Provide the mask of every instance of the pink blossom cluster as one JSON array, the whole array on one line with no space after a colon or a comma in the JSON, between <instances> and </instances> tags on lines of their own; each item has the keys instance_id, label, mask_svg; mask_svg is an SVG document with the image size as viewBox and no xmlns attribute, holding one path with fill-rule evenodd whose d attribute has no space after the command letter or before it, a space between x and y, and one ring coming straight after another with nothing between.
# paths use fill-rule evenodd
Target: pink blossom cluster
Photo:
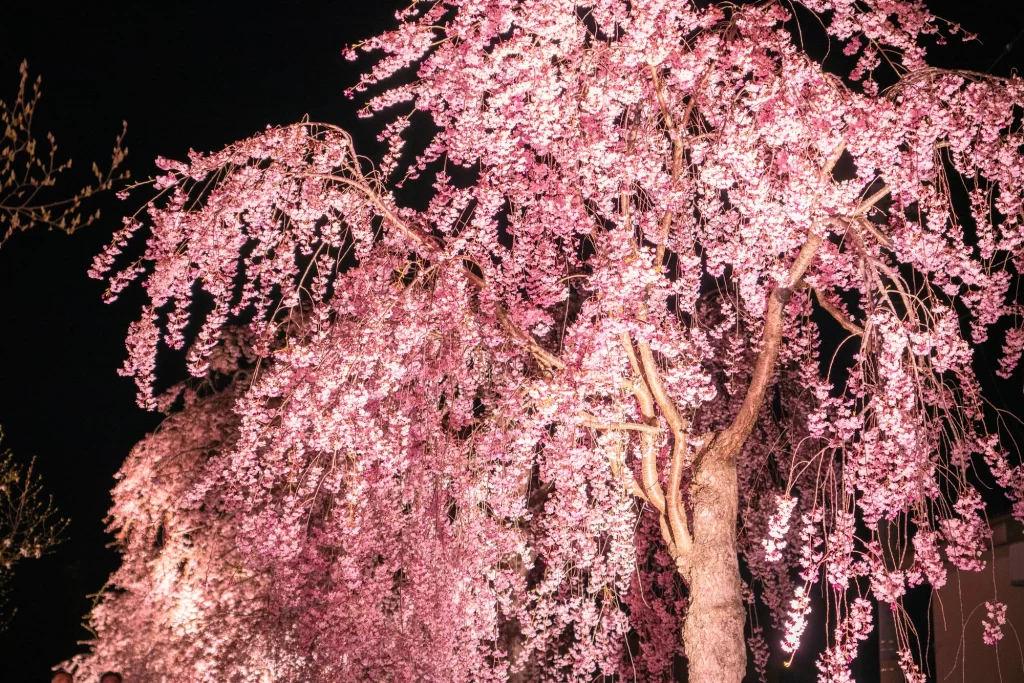
<instances>
[{"instance_id":1,"label":"pink blossom cluster","mask_svg":"<svg viewBox=\"0 0 1024 683\"><path fill-rule=\"evenodd\" d=\"M984 556L991 533L988 524L979 513L985 507L979 493L973 489L969 489L954 505L955 516L941 520L941 528L947 544L946 553L950 562L959 569L969 571L981 571L985 566Z\"/></svg>"},{"instance_id":2,"label":"pink blossom cluster","mask_svg":"<svg viewBox=\"0 0 1024 683\"><path fill-rule=\"evenodd\" d=\"M993 645L997 644L1003 637L1003 633L1002 628L1007 622L1006 616L1007 608L1006 604L998 601L985 602L986 615L982 622L984 631L983 635L983 639L986 644Z\"/></svg>"},{"instance_id":3,"label":"pink blossom cluster","mask_svg":"<svg viewBox=\"0 0 1024 683\"><path fill-rule=\"evenodd\" d=\"M900 667L906 683L927 683L927 676L922 672L920 667L915 659L914 655L909 648L901 648L898 653Z\"/></svg>"},{"instance_id":4,"label":"pink blossom cluster","mask_svg":"<svg viewBox=\"0 0 1024 683\"><path fill-rule=\"evenodd\" d=\"M765 551L766 562L777 562L782 559L782 551L787 545L786 539L789 529L790 519L797 502L796 498L789 496L776 496L777 512L770 518L767 537L762 540Z\"/></svg>"},{"instance_id":5,"label":"pink blossom cluster","mask_svg":"<svg viewBox=\"0 0 1024 683\"><path fill-rule=\"evenodd\" d=\"M856 598L849 606L847 614L840 620L833 634L833 644L827 649L817 663L819 683L854 683L849 666L856 657L858 644L869 636L873 627L872 604L868 599Z\"/></svg>"},{"instance_id":6,"label":"pink blossom cluster","mask_svg":"<svg viewBox=\"0 0 1024 683\"><path fill-rule=\"evenodd\" d=\"M788 653L792 653L796 651L807 625L807 616L810 612L810 595L806 586L796 586L794 597L790 603L790 609L785 629L785 633L781 648Z\"/></svg>"},{"instance_id":7,"label":"pink blossom cluster","mask_svg":"<svg viewBox=\"0 0 1024 683\"><path fill-rule=\"evenodd\" d=\"M913 538L912 543L914 552L912 568L907 573L907 584L912 587L927 582L936 590L942 588L947 582L947 571L939 552L940 537L936 532L926 529L918 529Z\"/></svg>"}]
</instances>

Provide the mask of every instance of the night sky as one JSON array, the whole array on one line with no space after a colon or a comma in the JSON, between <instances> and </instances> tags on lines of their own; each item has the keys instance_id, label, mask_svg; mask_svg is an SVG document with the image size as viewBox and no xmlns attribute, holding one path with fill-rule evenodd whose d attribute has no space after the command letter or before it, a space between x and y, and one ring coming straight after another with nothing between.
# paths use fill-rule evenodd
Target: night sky
<instances>
[{"instance_id":1,"label":"night sky","mask_svg":"<svg viewBox=\"0 0 1024 683\"><path fill-rule=\"evenodd\" d=\"M35 132L53 131L63 154L77 162L65 188L85 179L90 161L105 162L123 119L128 121L128 167L136 179L151 176L156 155L182 159L190 148L209 152L269 125L293 123L305 115L352 129L361 152L374 157L376 124L356 119L357 104L343 96L367 61L352 65L341 58L340 49L389 25L393 11L406 4L400 0L314 2L152 1L85 3L7 0L0 14L0 98L10 100L16 92L19 61L27 58L33 75L43 75L43 95ZM142 301L136 288L112 306L101 303L102 284L85 276L91 260L137 202L121 203L111 197L100 202L102 221L73 236L42 230L16 235L0 251L0 421L6 433L5 443L25 462L34 456L46 486L63 514L71 519L66 541L53 555L19 566L9 601L18 610L7 632L0 635L0 681L48 681L50 667L78 651L77 641L89 637L81 618L119 560L103 527L113 475L132 446L160 421L136 406L132 382L116 375L124 355L123 338ZM946 49L938 64L1004 74L1024 66L1024 3L987 3L945 1L932 4L938 14L980 34L983 44Z\"/></svg>"}]
</instances>

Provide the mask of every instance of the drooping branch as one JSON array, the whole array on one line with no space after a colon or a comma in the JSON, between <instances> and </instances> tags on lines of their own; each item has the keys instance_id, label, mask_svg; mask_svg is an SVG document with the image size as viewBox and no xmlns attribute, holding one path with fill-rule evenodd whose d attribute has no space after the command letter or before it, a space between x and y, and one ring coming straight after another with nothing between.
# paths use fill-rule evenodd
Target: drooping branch
<instances>
[{"instance_id":1,"label":"drooping branch","mask_svg":"<svg viewBox=\"0 0 1024 683\"><path fill-rule=\"evenodd\" d=\"M346 148L346 161L342 167L348 175L336 173L314 173L308 172L296 173L295 176L339 183L354 190L363 195L376 209L384 220L425 251L425 258L444 258L444 243L423 226L412 224L398 216L389 202L385 201L386 192L364 174L360 166L351 135L343 129L333 124L307 122L300 125L310 129L325 128L340 136ZM503 327L516 339L523 342L532 355L544 366L556 369L565 369L565 364L555 356L541 347L532 336L521 329L509 318L508 311L499 304L495 304L494 314ZM475 274L464 262L462 266L467 279L477 290L483 290L487 284L484 276Z\"/></svg>"}]
</instances>

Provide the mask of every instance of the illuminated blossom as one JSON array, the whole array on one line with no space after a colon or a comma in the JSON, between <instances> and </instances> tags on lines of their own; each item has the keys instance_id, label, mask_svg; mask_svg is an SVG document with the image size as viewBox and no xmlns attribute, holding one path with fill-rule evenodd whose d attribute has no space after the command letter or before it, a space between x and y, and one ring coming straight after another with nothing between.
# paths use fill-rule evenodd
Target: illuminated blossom
<instances>
[{"instance_id":1,"label":"illuminated blossom","mask_svg":"<svg viewBox=\"0 0 1024 683\"><path fill-rule=\"evenodd\" d=\"M983 620L983 639L986 644L993 645L997 644L1003 637L1002 627L1006 624L1006 614L1007 608L1005 604L997 601L985 602L986 616Z\"/></svg>"},{"instance_id":2,"label":"illuminated blossom","mask_svg":"<svg viewBox=\"0 0 1024 683\"><path fill-rule=\"evenodd\" d=\"M797 498L781 496L776 496L777 510L769 521L768 536L762 542L765 549L766 560L770 562L776 562L782 559L782 551L787 544L785 539L789 529L789 521L797 502Z\"/></svg>"},{"instance_id":3,"label":"illuminated blossom","mask_svg":"<svg viewBox=\"0 0 1024 683\"><path fill-rule=\"evenodd\" d=\"M1021 475L1002 449L973 367L972 348L1019 309L1012 303L1024 252L1024 161L1016 119L1024 102L1022 82L928 68L924 45L941 27L919 1L805 1L856 66L853 74L831 74L800 49L788 5L606 0L453 0L415 3L397 16L398 28L348 49L350 59L371 52L380 58L350 94L369 94L363 114L381 119L385 157L372 169L339 127L309 122L270 129L214 153L160 161L159 196L95 259L93 275L109 278L109 298L137 279L150 300L129 333L126 372L137 379L141 404L175 410L165 429L140 444L121 472L112 519L125 557L112 594L93 611L97 640L77 665L90 675L114 660L145 681L159 664L167 681L262 680L589 681L599 676L663 681L683 655L693 683L739 682L747 668L747 608L762 602L790 653L800 645L816 585L838 622L818 666L823 681L848 680L850 664L873 622L864 586L879 600L898 603L909 584L942 585L941 551L961 570L980 570L989 533L980 496L962 473L982 461L1019 504ZM194 383L178 399L155 394L156 361L166 347L181 351ZM979 192L966 211L955 211L950 176ZM1005 351L1010 368L1022 338L1011 333ZM140 260L123 256L149 231Z\"/></svg>"}]
</instances>

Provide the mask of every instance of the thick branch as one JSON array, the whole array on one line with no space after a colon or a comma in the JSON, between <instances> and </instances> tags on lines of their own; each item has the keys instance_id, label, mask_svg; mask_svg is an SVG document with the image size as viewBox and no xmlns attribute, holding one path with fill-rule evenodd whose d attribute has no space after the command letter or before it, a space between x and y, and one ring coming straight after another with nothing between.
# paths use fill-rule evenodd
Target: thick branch
<instances>
[{"instance_id":1,"label":"thick branch","mask_svg":"<svg viewBox=\"0 0 1024 683\"><path fill-rule=\"evenodd\" d=\"M668 488L666 495L666 512L670 528L678 550L682 555L690 551L691 543L685 509L681 494L681 483L687 447L689 423L680 416L661 381L660 375L652 351L647 343L638 344L645 379L669 426L673 437Z\"/></svg>"},{"instance_id":2,"label":"thick branch","mask_svg":"<svg viewBox=\"0 0 1024 683\"><path fill-rule=\"evenodd\" d=\"M687 569L689 564L687 555L681 554L674 540L666 518L664 514L659 515L659 527L668 552L675 562L680 571L685 577L688 573Z\"/></svg>"},{"instance_id":3,"label":"thick branch","mask_svg":"<svg viewBox=\"0 0 1024 683\"><path fill-rule=\"evenodd\" d=\"M777 286L769 297L762 339L762 344L744 400L731 425L719 435L708 454L713 457L728 458L736 455L751 432L755 424L774 369L781 341L786 304L792 294L792 287L803 275L813 258L823 238L812 230L789 271L788 284Z\"/></svg>"},{"instance_id":4,"label":"thick branch","mask_svg":"<svg viewBox=\"0 0 1024 683\"><path fill-rule=\"evenodd\" d=\"M657 509L663 516L666 511L666 504L664 492L659 482L658 475L654 438L651 434L641 433L641 471L645 496ZM657 423L654 408L654 400L643 378L642 370L628 333L622 333L620 341L638 378L628 386L636 397L645 423L653 426Z\"/></svg>"},{"instance_id":5,"label":"thick branch","mask_svg":"<svg viewBox=\"0 0 1024 683\"><path fill-rule=\"evenodd\" d=\"M707 456L717 459L727 459L736 456L754 427L774 370L782 337L785 308L795 285L800 281L815 255L822 241L822 236L812 229L789 270L787 282L776 287L769 297L762 339L762 344L743 403L730 426L716 438L707 452ZM829 176L845 149L846 142L839 143L826 160L820 173L823 178Z\"/></svg>"}]
</instances>

